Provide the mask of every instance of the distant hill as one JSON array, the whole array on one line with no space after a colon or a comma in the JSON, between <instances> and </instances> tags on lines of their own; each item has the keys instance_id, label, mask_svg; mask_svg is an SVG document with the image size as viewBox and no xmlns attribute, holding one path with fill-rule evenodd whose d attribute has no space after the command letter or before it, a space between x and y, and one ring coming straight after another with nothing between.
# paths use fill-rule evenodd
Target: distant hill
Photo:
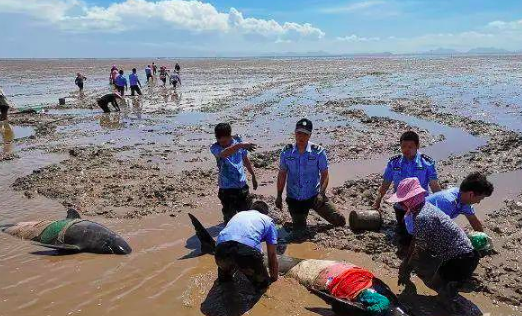
<instances>
[{"instance_id":1,"label":"distant hill","mask_svg":"<svg viewBox=\"0 0 522 316\"><path fill-rule=\"evenodd\" d=\"M454 49L442 48L438 48L436 49L427 51L421 54L430 55L455 55L460 54L462 53Z\"/></svg>"},{"instance_id":2,"label":"distant hill","mask_svg":"<svg viewBox=\"0 0 522 316\"><path fill-rule=\"evenodd\" d=\"M504 49L500 49L492 47L480 47L482 48L477 48L471 49L466 53L471 54L510 54L514 52L512 52Z\"/></svg>"}]
</instances>

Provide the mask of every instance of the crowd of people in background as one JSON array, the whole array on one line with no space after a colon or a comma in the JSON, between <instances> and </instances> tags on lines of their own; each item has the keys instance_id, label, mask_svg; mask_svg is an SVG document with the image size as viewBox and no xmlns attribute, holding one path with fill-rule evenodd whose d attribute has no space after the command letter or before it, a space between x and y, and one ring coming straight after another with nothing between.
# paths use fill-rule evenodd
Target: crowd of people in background
<instances>
[{"instance_id":1,"label":"crowd of people in background","mask_svg":"<svg viewBox=\"0 0 522 316\"><path fill-rule=\"evenodd\" d=\"M106 113L110 112L109 104L112 104L115 110L119 112L118 100L124 100L125 92L130 89L131 93L130 96L143 95L142 90L142 85L136 68L133 68L127 78L123 69L118 69L117 65L113 65L110 70L109 77L109 83L115 92L106 94L97 99L97 104ZM159 78L162 83L161 86L165 88L167 87L167 82L172 85L175 93L178 86L181 86L181 78L180 74L181 70L181 66L176 62L173 72L165 66L159 66ZM154 63L147 65L144 69L147 85L155 85L156 79L158 76L158 66ZM77 73L75 83L79 89L80 95L83 95L84 81L88 79L80 73Z\"/></svg>"}]
</instances>

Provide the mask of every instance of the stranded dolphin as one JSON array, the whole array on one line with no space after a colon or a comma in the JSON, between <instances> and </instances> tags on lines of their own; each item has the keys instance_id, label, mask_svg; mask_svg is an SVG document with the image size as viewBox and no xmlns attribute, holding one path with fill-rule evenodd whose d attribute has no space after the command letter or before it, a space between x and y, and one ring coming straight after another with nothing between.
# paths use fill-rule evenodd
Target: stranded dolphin
<instances>
[{"instance_id":1,"label":"stranded dolphin","mask_svg":"<svg viewBox=\"0 0 522 316\"><path fill-rule=\"evenodd\" d=\"M50 248L72 252L88 252L102 254L130 254L132 250L125 240L117 234L100 224L87 220L82 219L77 211L73 209L69 209L66 218L62 220L50 221L21 222L16 224L3 225L0 230L13 236L32 241L39 245Z\"/></svg>"},{"instance_id":2,"label":"stranded dolphin","mask_svg":"<svg viewBox=\"0 0 522 316\"><path fill-rule=\"evenodd\" d=\"M279 273L293 278L297 280L310 291L320 297L327 303L332 306L332 310L337 314L357 315L372 315L405 316L410 315L400 303L397 297L385 283L379 279L372 276L370 286L368 290L366 298L358 301L339 298L331 294L328 288L328 284L336 276L350 269L360 269L349 263L324 260L315 260L295 258L283 255L278 255L279 267ZM188 214L192 222L201 245L201 250L203 254L214 254L215 248L215 241L197 218L190 214Z\"/></svg>"}]
</instances>

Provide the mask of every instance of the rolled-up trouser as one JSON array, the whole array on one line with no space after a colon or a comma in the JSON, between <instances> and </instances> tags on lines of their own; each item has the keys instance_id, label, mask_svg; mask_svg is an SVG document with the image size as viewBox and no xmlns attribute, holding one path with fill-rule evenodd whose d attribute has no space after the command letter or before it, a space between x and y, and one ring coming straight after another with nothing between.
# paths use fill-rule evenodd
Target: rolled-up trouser
<instances>
[{"instance_id":1,"label":"rolled-up trouser","mask_svg":"<svg viewBox=\"0 0 522 316\"><path fill-rule=\"evenodd\" d=\"M218 196L222 204L222 208L223 218L225 224L236 214L241 211L249 210L251 206L251 201L249 191L249 187L250 186L246 185L242 188L219 189Z\"/></svg>"},{"instance_id":2,"label":"rolled-up trouser","mask_svg":"<svg viewBox=\"0 0 522 316\"><path fill-rule=\"evenodd\" d=\"M319 203L316 196L306 200L298 200L287 197L286 202L287 202L289 211L292 218L294 231L306 230L306 222L309 211L311 209L315 210L319 215L331 224L335 226L343 226L346 224L346 220L344 216L336 210L335 206L331 202Z\"/></svg>"},{"instance_id":3,"label":"rolled-up trouser","mask_svg":"<svg viewBox=\"0 0 522 316\"><path fill-rule=\"evenodd\" d=\"M439 268L438 272L442 280L449 282L461 282L471 277L478 265L480 257L477 251L475 250L469 253L464 254L450 260L443 262Z\"/></svg>"},{"instance_id":4,"label":"rolled-up trouser","mask_svg":"<svg viewBox=\"0 0 522 316\"><path fill-rule=\"evenodd\" d=\"M270 279L265 265L263 261L263 255L259 250L235 241L227 241L217 245L215 255L215 260L218 267L218 278L220 282L231 281L233 274L237 271L242 272L248 279L256 289L261 290L266 288L270 283Z\"/></svg>"}]
</instances>

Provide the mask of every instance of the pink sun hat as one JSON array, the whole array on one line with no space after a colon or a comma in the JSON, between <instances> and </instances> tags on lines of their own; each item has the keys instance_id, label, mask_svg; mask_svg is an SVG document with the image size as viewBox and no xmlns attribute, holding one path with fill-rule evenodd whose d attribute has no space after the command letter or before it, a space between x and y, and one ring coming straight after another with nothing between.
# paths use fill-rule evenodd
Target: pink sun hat
<instances>
[{"instance_id":1,"label":"pink sun hat","mask_svg":"<svg viewBox=\"0 0 522 316\"><path fill-rule=\"evenodd\" d=\"M396 192L386 201L393 203L402 202L410 199L418 195L427 192L420 184L419 180L415 176L410 178L405 178L398 184Z\"/></svg>"}]
</instances>

